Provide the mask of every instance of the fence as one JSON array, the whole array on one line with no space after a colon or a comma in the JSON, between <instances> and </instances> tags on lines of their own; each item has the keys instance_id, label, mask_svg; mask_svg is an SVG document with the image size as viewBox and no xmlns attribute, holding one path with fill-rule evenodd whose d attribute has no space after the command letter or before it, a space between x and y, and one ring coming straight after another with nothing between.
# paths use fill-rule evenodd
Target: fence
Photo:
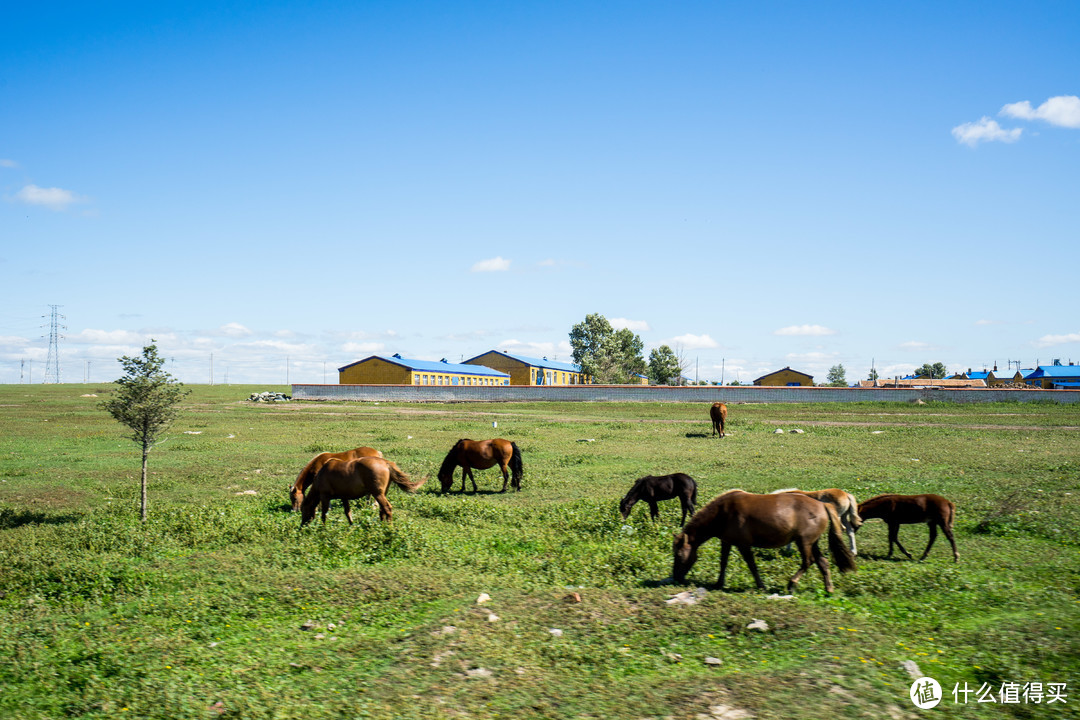
<instances>
[{"instance_id":1,"label":"fence","mask_svg":"<svg viewBox=\"0 0 1080 720\"><path fill-rule=\"evenodd\" d=\"M316 401L483 402L627 402L764 403L887 402L942 401L960 403L996 402L1050 402L1064 404L1080 403L1080 390L899 388L766 387L758 386L687 386L683 387L602 385L550 386L442 386L390 385L324 385L292 384L292 399Z\"/></svg>"}]
</instances>

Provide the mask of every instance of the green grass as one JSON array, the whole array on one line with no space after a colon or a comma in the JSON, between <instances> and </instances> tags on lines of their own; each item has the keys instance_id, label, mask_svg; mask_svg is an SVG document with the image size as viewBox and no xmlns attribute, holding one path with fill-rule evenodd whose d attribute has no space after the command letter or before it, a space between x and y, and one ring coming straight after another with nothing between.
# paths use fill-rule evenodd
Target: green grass
<instances>
[{"instance_id":1,"label":"green grass","mask_svg":"<svg viewBox=\"0 0 1080 720\"><path fill-rule=\"evenodd\" d=\"M946 689L939 716L1065 717L1078 715L1080 579L1080 409L1047 404L953 404L739 405L730 407L728 439L711 439L706 406L695 404L594 403L472 404L319 403L257 404L245 400L257 387L195 386L167 440L151 453L149 521L138 523L138 450L98 405L109 386L0 386L0 692L0 718L279 718L696 718L723 704L763 718L917 717L901 662L912 659ZM678 588L660 583L669 575L679 504L663 503L658 524L641 504L625 525L616 514L618 500L637 476L678 471L697 478L701 503L728 488L843 487L862 499L884 492L938 492L957 502L958 565L941 537L926 562L885 560L885 527L873 520L859 532L859 572L834 576L838 592L826 596L816 569L805 576L794 600L775 600L798 561L775 550L757 552L768 593L759 593L741 559L733 559L726 592L711 591L696 606L666 604ZM325 525L299 529L299 516L288 512L286 488L313 453L375 445L413 477L433 477L414 497L393 489L394 524L381 524L372 508L360 502L351 528L335 505ZM503 495L494 469L476 474L482 492L441 495L433 475L454 440L497 436L513 438L524 452L523 492ZM956 705L953 685L1067 682L1067 705ZM719 547L710 542L689 577L690 588L716 582ZM921 554L927 530L908 525L900 533L910 551ZM745 628L754 618L767 620L765 634Z\"/></svg>"}]
</instances>

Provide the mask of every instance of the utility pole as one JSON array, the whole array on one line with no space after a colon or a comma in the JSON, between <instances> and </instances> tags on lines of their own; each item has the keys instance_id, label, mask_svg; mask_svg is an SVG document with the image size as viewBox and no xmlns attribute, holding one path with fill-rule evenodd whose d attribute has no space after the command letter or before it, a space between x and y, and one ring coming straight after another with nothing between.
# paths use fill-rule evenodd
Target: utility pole
<instances>
[{"instance_id":1,"label":"utility pole","mask_svg":"<svg viewBox=\"0 0 1080 720\"><path fill-rule=\"evenodd\" d=\"M60 333L60 329L67 330L66 326L60 324L59 320L67 318L59 313L59 305L50 305L49 346L44 383L54 382L58 385L61 381L61 373L58 341L63 337Z\"/></svg>"}]
</instances>

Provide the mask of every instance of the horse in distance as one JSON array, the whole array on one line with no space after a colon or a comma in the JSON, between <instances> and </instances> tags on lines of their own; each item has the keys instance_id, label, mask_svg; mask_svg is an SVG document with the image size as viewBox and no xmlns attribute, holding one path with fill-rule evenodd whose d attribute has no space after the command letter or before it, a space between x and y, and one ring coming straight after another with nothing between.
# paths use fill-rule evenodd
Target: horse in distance
<instances>
[{"instance_id":1,"label":"horse in distance","mask_svg":"<svg viewBox=\"0 0 1080 720\"><path fill-rule=\"evenodd\" d=\"M379 507L380 519L389 522L392 518L392 507L386 495L387 489L392 482L409 493L415 492L424 484L425 478L415 483L393 462L377 457L361 457L350 460L330 458L319 470L301 504L301 528L313 519L317 508L321 508L321 517L324 525L331 500L341 499L347 521L353 523L350 501L371 495Z\"/></svg>"},{"instance_id":2,"label":"horse in distance","mask_svg":"<svg viewBox=\"0 0 1080 720\"><path fill-rule=\"evenodd\" d=\"M814 491L803 491L794 488L775 490L772 494L789 492L802 494L819 501L831 503L836 509L842 525L849 538L850 548L853 555L857 555L857 550L855 534L863 522L858 512L858 504L854 496L841 489L836 488Z\"/></svg>"},{"instance_id":3,"label":"horse in distance","mask_svg":"<svg viewBox=\"0 0 1080 720\"><path fill-rule=\"evenodd\" d=\"M301 471L296 480L289 490L292 512L299 511L305 493L321 467L330 459L351 460L360 457L383 457L382 452L370 447L362 446L351 450L335 453L324 452L317 455L309 461Z\"/></svg>"},{"instance_id":4,"label":"horse in distance","mask_svg":"<svg viewBox=\"0 0 1080 720\"><path fill-rule=\"evenodd\" d=\"M715 436L718 434L720 438L725 437L725 426L727 414L727 405L721 402L714 402L710 408L710 416L712 424L712 435Z\"/></svg>"},{"instance_id":5,"label":"horse in distance","mask_svg":"<svg viewBox=\"0 0 1080 720\"><path fill-rule=\"evenodd\" d=\"M697 500L697 486L693 478L683 473L676 473L662 476L646 476L638 479L621 501L619 510L624 521L628 518L634 505L641 500L649 505L651 519L655 521L660 517L657 502L678 498L681 504L682 514L681 525L685 524L688 516L692 516L695 511Z\"/></svg>"},{"instance_id":6,"label":"horse in distance","mask_svg":"<svg viewBox=\"0 0 1080 720\"><path fill-rule=\"evenodd\" d=\"M474 441L470 439L460 439L450 450L444 459L437 475L443 492L451 491L454 479L454 473L457 467L463 467L461 492L465 492L466 478L472 481L474 493L478 491L472 469L484 470L499 465L504 481L501 492L505 492L512 473L512 486L515 491L519 491L523 472L522 452L514 442L499 438L481 441Z\"/></svg>"},{"instance_id":7,"label":"horse in distance","mask_svg":"<svg viewBox=\"0 0 1080 720\"><path fill-rule=\"evenodd\" d=\"M936 539L939 526L952 546L954 562L958 562L958 554L952 528L955 512L955 504L940 495L932 494L910 495L886 494L866 500L858 506L858 511L863 520L877 518L883 519L888 527L889 547L887 558L892 558L894 544L910 559L914 559L899 541L898 534L900 524L915 524L926 523L929 527L929 541L920 561L927 557Z\"/></svg>"},{"instance_id":8,"label":"horse in distance","mask_svg":"<svg viewBox=\"0 0 1080 720\"><path fill-rule=\"evenodd\" d=\"M818 545L819 538L826 533L830 552L840 572L856 571L855 561L843 540L839 519L833 506L798 494L788 493L761 495L738 490L730 490L717 497L696 513L674 540L672 578L681 584L696 561L699 546L710 539L719 538L722 544L718 587L723 588L731 548L736 546L750 570L759 589L765 589L755 561L752 547L775 548L794 542L801 556L801 566L788 582L789 594L807 570L812 559L818 566L823 578L826 591L831 593L834 589L827 561Z\"/></svg>"}]
</instances>

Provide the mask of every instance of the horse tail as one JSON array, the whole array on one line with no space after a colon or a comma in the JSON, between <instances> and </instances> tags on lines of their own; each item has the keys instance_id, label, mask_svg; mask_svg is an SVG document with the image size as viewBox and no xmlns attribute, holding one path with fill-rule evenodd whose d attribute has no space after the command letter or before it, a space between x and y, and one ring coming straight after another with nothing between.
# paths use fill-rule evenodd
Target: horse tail
<instances>
[{"instance_id":1,"label":"horse tail","mask_svg":"<svg viewBox=\"0 0 1080 720\"><path fill-rule=\"evenodd\" d=\"M511 442L512 452L509 464L513 477L515 487L519 487L521 479L523 475L523 467L522 454L516 443Z\"/></svg>"},{"instance_id":2,"label":"horse tail","mask_svg":"<svg viewBox=\"0 0 1080 720\"><path fill-rule=\"evenodd\" d=\"M850 511L852 518L852 526L856 529L863 524L863 520L859 514L858 507L858 503L855 497L850 493L845 492L849 503Z\"/></svg>"},{"instance_id":3,"label":"horse tail","mask_svg":"<svg viewBox=\"0 0 1080 720\"><path fill-rule=\"evenodd\" d=\"M394 463L390 461L385 461L389 471L390 480L409 493L414 493L427 481L426 477L416 482L412 482L406 474Z\"/></svg>"},{"instance_id":4,"label":"horse tail","mask_svg":"<svg viewBox=\"0 0 1080 720\"><path fill-rule=\"evenodd\" d=\"M839 570L844 573L856 571L855 559L842 534L840 520L835 508L831 503L822 503L827 512L829 521L829 547L834 562Z\"/></svg>"}]
</instances>

